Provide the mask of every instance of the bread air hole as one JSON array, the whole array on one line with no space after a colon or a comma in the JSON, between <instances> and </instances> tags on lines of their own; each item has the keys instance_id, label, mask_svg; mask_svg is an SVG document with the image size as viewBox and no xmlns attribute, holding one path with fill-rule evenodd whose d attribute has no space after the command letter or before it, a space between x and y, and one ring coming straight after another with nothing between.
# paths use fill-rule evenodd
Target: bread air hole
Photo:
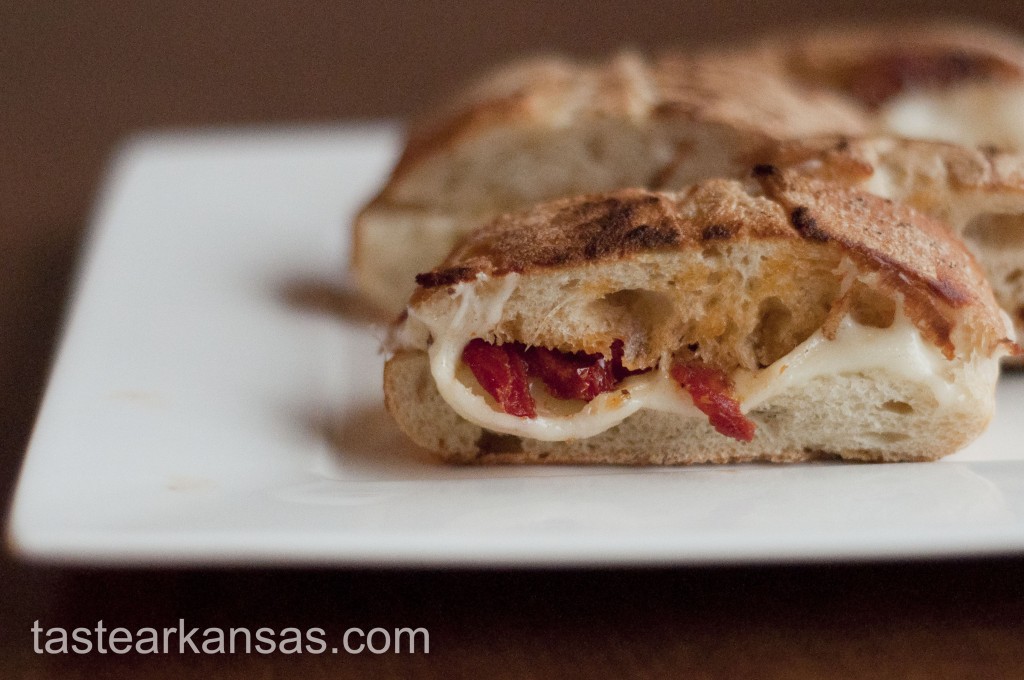
<instances>
[{"instance_id":1,"label":"bread air hole","mask_svg":"<svg viewBox=\"0 0 1024 680\"><path fill-rule=\"evenodd\" d=\"M863 326L878 328L889 328L895 322L896 306L896 301L886 293L875 290L860 282L856 282L851 289L849 312L854 321Z\"/></svg>"},{"instance_id":2,"label":"bread air hole","mask_svg":"<svg viewBox=\"0 0 1024 680\"><path fill-rule=\"evenodd\" d=\"M702 254L705 259L714 260L720 259L723 255L721 249L717 246L707 246L702 249Z\"/></svg>"},{"instance_id":3,"label":"bread air hole","mask_svg":"<svg viewBox=\"0 0 1024 680\"><path fill-rule=\"evenodd\" d=\"M964 239L982 249L995 250L1024 248L1024 215L1014 214L985 214L976 218L969 223L964 232Z\"/></svg>"},{"instance_id":4,"label":"bread air hole","mask_svg":"<svg viewBox=\"0 0 1024 680\"><path fill-rule=\"evenodd\" d=\"M608 152L606 142L599 134L593 136L589 136L584 139L584 146L587 156L594 162L600 163L606 157Z\"/></svg>"},{"instance_id":5,"label":"bread air hole","mask_svg":"<svg viewBox=\"0 0 1024 680\"><path fill-rule=\"evenodd\" d=\"M883 403L881 409L903 415L908 415L914 413L914 409L908 402L891 400Z\"/></svg>"},{"instance_id":6,"label":"bread air hole","mask_svg":"<svg viewBox=\"0 0 1024 680\"><path fill-rule=\"evenodd\" d=\"M903 432L897 432L887 431L885 432L870 433L868 436L881 444L890 444L909 440L912 436Z\"/></svg>"},{"instance_id":7,"label":"bread air hole","mask_svg":"<svg viewBox=\"0 0 1024 680\"><path fill-rule=\"evenodd\" d=\"M643 289L625 289L605 296L599 302L606 305L630 317L646 330L649 336L660 321L665 318L667 311L673 309L673 301L667 294Z\"/></svg>"},{"instance_id":8,"label":"bread air hole","mask_svg":"<svg viewBox=\"0 0 1024 680\"><path fill-rule=\"evenodd\" d=\"M773 296L765 299L760 303L758 310L758 322L750 338L751 344L759 365L763 367L769 365L782 356L789 352L798 342L794 340L793 314L787 305L778 297Z\"/></svg>"},{"instance_id":9,"label":"bread air hole","mask_svg":"<svg viewBox=\"0 0 1024 680\"><path fill-rule=\"evenodd\" d=\"M522 442L520 438L514 435L501 434L486 430L483 430L477 442L477 446L481 455L487 454L518 453L522 453Z\"/></svg>"}]
</instances>

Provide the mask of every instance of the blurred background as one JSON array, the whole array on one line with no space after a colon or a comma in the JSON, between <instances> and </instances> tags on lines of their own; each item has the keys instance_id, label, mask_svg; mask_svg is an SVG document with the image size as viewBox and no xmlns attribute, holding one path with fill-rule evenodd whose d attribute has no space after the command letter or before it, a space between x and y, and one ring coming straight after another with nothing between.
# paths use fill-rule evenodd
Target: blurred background
<instances>
[{"instance_id":1,"label":"blurred background","mask_svg":"<svg viewBox=\"0 0 1024 680\"><path fill-rule=\"evenodd\" d=\"M109 0L103 3L0 0L0 331L0 501L6 504L41 394L81 238L107 160L127 134L161 127L332 124L346 119L405 118L495 62L539 50L596 57L622 45L648 49L670 46L720 45L761 32L795 26L924 16L974 19L1024 33L1022 0L980 0L970 3L936 0L873 0L741 2L737 0L627 2L443 2L432 0L320 2L211 0L156 3ZM456 575L397 577L398 594L416 599L432 588L438 593L429 605L489 594L499 579L508 593L483 615L474 604L454 605L450 624L465 643L485 647L492 641L474 637L477 626L505 625L524 599L531 603L517 620L536 651L557 649L536 622L551 614L545 597L567 612L612 590L620 593L601 630L614 632L621 617L637 621L637 638L658 630L643 655L680 624L676 613L694 605L688 593L702 591L694 615L709 616L720 629L740 627L751 643L765 645L774 632L812 609L815 626L833 626L825 639L813 627L796 629L795 639L828 667L850 621L862 649L892 663L918 652L947 648L951 656L975 652L1010 661L1024 657L1017 621L1024 618L1024 600L1012 585L1021 560L974 564L966 574L984 585L963 607L940 594L957 588L962 566L922 570L848 568L836 578L810 568L800 573L806 592L789 585L793 572L645 575L648 585L629 592L633 577L475 576L468 583ZM220 575L104 575L20 566L0 555L0 645L28 659L27 622L49 612L92 620L108 614L130 617L137 605L130 593L147 591L146 605L164 616L244 608L254 585L262 592L282 583L284 605L296 609L326 593L341 593L371 614L382 606L416 608L391 599L379 606L360 593L359 583L386 590L397 582L380 576L305 578L254 574L240 581ZM888 598L902 599L900 630L925 631L915 638L886 625ZM354 610L332 609L330 596L305 615L313 623ZM0 660L0 677L14 677L20 662ZM104 592L127 592L96 611ZM677 593L665 606L658 605L666 588ZM861 590L876 596L857 610ZM46 676L71 677L65 664ZM565 625L569 631L588 625L571 618ZM726 667L731 653L716 636ZM752 603L764 612L746 617ZM193 593L180 606L181 592Z\"/></svg>"}]
</instances>

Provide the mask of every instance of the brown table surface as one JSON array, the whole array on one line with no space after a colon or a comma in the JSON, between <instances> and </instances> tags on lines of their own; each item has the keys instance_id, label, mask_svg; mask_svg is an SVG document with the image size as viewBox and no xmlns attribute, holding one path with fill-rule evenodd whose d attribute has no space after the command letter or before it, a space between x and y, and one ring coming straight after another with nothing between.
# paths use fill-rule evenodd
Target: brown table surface
<instances>
[{"instance_id":1,"label":"brown table surface","mask_svg":"<svg viewBox=\"0 0 1024 680\"><path fill-rule=\"evenodd\" d=\"M22 564L6 553L0 557L0 678L378 677L830 677L901 678L1024 677L1024 557L884 564L659 569L475 571L379 570L94 570ZM593 9L586 3L480 3L451 7L435 0L380 5L363 1L309 5L273 0L261 3L183 2L144 10L141 3L116 0L97 4L3 3L0 9L0 254L0 412L0 498L8 499L40 398L83 229L107 156L125 134L153 127L311 122L407 115L484 65L532 50L564 50L593 56L623 44L645 47L702 42L800 22L963 9L957 5L923 1L894 7L880 0L808 7L792 0L767 4L658 2ZM31 622L45 626L172 627L181 617L192 627L321 627L336 640L347 627L426 627L430 632L430 655L129 655L44 656L33 653ZM972 6L977 16L1024 30L1019 0L992 1Z\"/></svg>"}]
</instances>

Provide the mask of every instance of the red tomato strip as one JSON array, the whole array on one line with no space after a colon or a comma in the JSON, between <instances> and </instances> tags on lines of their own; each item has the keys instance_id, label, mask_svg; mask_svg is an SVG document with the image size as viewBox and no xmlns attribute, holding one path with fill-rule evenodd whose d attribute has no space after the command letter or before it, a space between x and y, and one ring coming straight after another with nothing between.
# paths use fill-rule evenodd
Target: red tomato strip
<instances>
[{"instance_id":1,"label":"red tomato strip","mask_svg":"<svg viewBox=\"0 0 1024 680\"><path fill-rule=\"evenodd\" d=\"M695 406L709 417L710 424L720 433L740 441L748 442L753 439L756 427L754 423L742 414L739 403L733 393L733 384L730 378L722 371L697 362L673 365L670 372L672 376L690 395Z\"/></svg>"},{"instance_id":2,"label":"red tomato strip","mask_svg":"<svg viewBox=\"0 0 1024 680\"><path fill-rule=\"evenodd\" d=\"M622 340L617 339L611 344L612 364L612 372L615 378L616 382L620 381L630 376L645 373L652 369L638 369L634 370L626 369L621 362L624 355L624 345Z\"/></svg>"},{"instance_id":3,"label":"red tomato strip","mask_svg":"<svg viewBox=\"0 0 1024 680\"><path fill-rule=\"evenodd\" d=\"M528 348L521 343L509 343L494 345L478 338L469 342L463 350L462 358L480 384L498 403L504 412L521 417L536 417L536 405L527 382L528 376L540 379L551 394L557 398L590 401L602 393L612 391L626 377L645 372L650 369L630 370L622 366L623 344L619 339L612 343L610 360L601 354L567 353L540 347Z\"/></svg>"},{"instance_id":4,"label":"red tomato strip","mask_svg":"<svg viewBox=\"0 0 1024 680\"><path fill-rule=\"evenodd\" d=\"M572 354L565 353L541 347L532 347L524 353L528 364L529 374L540 378L553 396L563 399L576 399L589 402L603 392L612 390L618 381L614 376L611 363L599 354L588 354L580 352Z\"/></svg>"},{"instance_id":5,"label":"red tomato strip","mask_svg":"<svg viewBox=\"0 0 1024 680\"><path fill-rule=\"evenodd\" d=\"M463 350L462 358L480 384L498 403L504 412L515 416L531 418L536 417L535 401L529 391L527 380L527 365L522 356L522 350L513 344L493 345L478 338L470 341Z\"/></svg>"}]
</instances>

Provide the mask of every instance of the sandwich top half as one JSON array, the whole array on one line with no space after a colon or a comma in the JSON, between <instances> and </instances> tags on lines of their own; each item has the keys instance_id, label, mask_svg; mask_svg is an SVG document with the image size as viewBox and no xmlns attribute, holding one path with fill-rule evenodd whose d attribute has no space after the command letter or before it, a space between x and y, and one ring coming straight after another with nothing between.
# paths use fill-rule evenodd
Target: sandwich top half
<instances>
[{"instance_id":1,"label":"sandwich top half","mask_svg":"<svg viewBox=\"0 0 1024 680\"><path fill-rule=\"evenodd\" d=\"M554 57L519 63L489 75L413 126L401 158L380 194L357 216L352 256L354 276L363 294L385 310L398 313L412 291L414 275L435 266L464 235L502 213L560 197L632 187L672 190L713 177L742 177L763 151L781 141L828 137L861 140L855 152L822 154L823 176L884 195L897 185L902 197L925 197L918 206L940 219L967 203L975 212L960 221L964 226L983 213L996 221L972 224L987 244L997 232L1021 242L1008 246L1016 254L991 262L993 248L975 250L987 268L1003 277L991 279L1011 316L1024 305L1024 275L1006 283L1021 268L1024 226L1005 226L1024 213L1024 183L1017 155L988 148L964 155L959 147L933 142L901 142L898 154L886 148L893 135L947 139L964 144L995 144L1007 150L1024 149L1024 52L1018 40L995 31L958 25L906 28L894 47L892 27L792 35L724 53L692 55L671 53L650 59L628 53L591 65ZM799 153L766 161L787 167ZM983 173L985 182L959 181ZM955 170L937 177L941 165Z\"/></svg>"},{"instance_id":2,"label":"sandwich top half","mask_svg":"<svg viewBox=\"0 0 1024 680\"><path fill-rule=\"evenodd\" d=\"M800 460L825 455L874 460L931 459L954 451L979 433L990 419L999 358L1016 350L1012 329L977 262L947 227L912 207L796 171L762 163L744 180L710 179L676 193L631 189L558 200L501 217L469 236L439 267L421 274L407 314L395 330L385 374L386 404L411 439L449 460L641 463L679 463L745 460Z\"/></svg>"},{"instance_id":3,"label":"sandwich top half","mask_svg":"<svg viewBox=\"0 0 1024 680\"><path fill-rule=\"evenodd\" d=\"M386 185L356 218L351 264L361 291L376 304L391 311L400 310L412 289L414 275L436 265L460 237L502 212L524 208L544 200L627 187L655 187L666 173L708 177L729 173L735 159L773 140L832 133L859 134L868 130L856 107L839 96L814 92L744 60L673 56L651 60L626 52L603 63L585 64L554 57L518 63L485 77L442 108L413 126L404 150Z\"/></svg>"}]
</instances>

